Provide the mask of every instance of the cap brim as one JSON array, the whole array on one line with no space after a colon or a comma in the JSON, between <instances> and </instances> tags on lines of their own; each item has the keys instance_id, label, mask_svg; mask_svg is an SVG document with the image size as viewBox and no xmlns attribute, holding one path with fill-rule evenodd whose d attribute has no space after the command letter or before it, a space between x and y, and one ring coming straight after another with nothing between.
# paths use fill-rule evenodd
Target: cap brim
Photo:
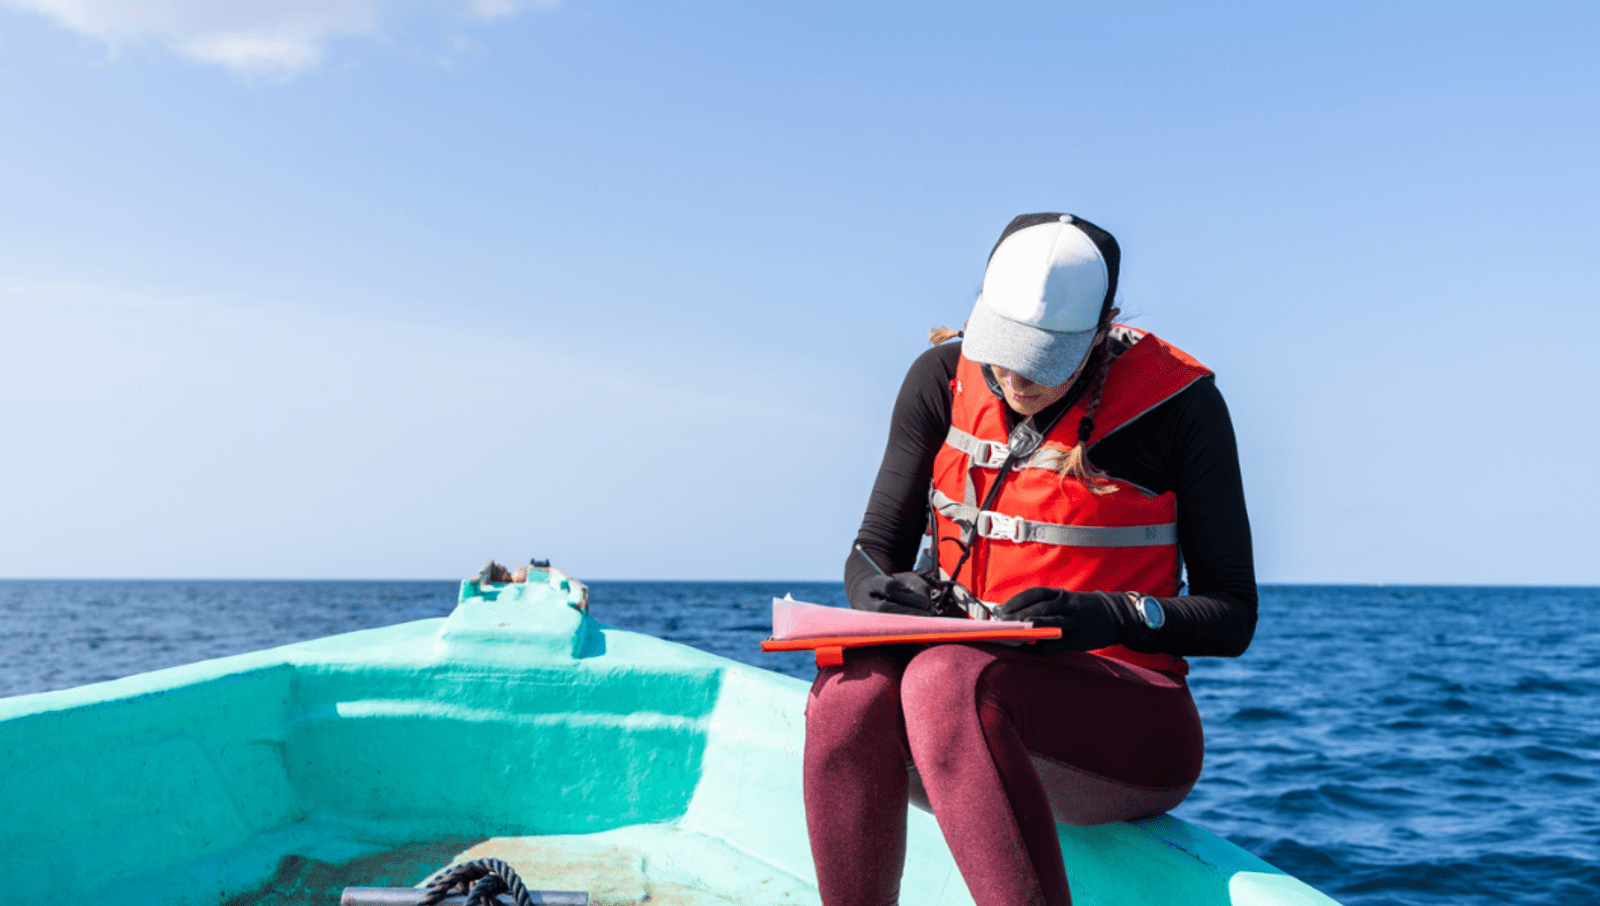
<instances>
[{"instance_id":1,"label":"cap brim","mask_svg":"<svg viewBox=\"0 0 1600 906\"><path fill-rule=\"evenodd\" d=\"M1097 329L1072 332L1055 332L1017 322L996 313L980 296L963 333L962 354L973 361L1007 369L1045 386L1056 386L1066 382L1085 360L1091 347Z\"/></svg>"}]
</instances>

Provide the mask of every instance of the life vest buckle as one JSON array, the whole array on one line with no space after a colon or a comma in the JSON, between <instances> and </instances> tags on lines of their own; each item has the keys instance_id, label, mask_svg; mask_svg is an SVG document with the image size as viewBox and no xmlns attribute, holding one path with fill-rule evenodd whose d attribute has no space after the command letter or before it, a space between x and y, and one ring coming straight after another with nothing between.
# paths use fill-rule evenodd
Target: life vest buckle
<instances>
[{"instance_id":1,"label":"life vest buckle","mask_svg":"<svg viewBox=\"0 0 1600 906\"><path fill-rule=\"evenodd\" d=\"M1010 453L1009 445L987 441L980 441L972 454L972 462L979 467L990 468L999 468Z\"/></svg>"},{"instance_id":2,"label":"life vest buckle","mask_svg":"<svg viewBox=\"0 0 1600 906\"><path fill-rule=\"evenodd\" d=\"M992 511L985 510L979 512L976 521L976 532L980 537L997 540L1008 540L1019 543L1024 540L1024 535L1026 520Z\"/></svg>"}]
</instances>

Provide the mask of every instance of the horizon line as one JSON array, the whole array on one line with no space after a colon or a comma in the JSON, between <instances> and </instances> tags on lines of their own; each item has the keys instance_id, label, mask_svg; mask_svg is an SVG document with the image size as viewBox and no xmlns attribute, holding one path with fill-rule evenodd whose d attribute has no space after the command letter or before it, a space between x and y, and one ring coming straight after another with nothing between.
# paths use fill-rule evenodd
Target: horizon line
<instances>
[{"instance_id":1,"label":"horizon line","mask_svg":"<svg viewBox=\"0 0 1600 906\"><path fill-rule=\"evenodd\" d=\"M363 583L459 583L470 581L471 577L459 578L286 577L211 577L203 576L175 577L169 576L121 577L0 576L0 582L336 582ZM1374 582L1352 581L1275 581L1257 583L1257 588L1298 587L1316 587L1339 588L1343 587L1412 589L1423 588L1481 588L1598 589L1600 584L1503 582ZM596 582L667 583L776 584L791 583L843 585L842 580L835 579L663 578L582 578L566 575L586 584Z\"/></svg>"}]
</instances>

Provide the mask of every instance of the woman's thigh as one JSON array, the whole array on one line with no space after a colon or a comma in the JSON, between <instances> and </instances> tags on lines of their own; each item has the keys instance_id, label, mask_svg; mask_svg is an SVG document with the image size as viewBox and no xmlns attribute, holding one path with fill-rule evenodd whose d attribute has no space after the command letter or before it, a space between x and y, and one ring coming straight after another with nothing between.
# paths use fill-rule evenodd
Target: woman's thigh
<instances>
[{"instance_id":1,"label":"woman's thigh","mask_svg":"<svg viewBox=\"0 0 1600 906\"><path fill-rule=\"evenodd\" d=\"M902 676L902 701L911 727L927 728L975 717L1006 787L1013 792L1042 788L1057 821L1084 825L1140 817L1171 809L1189 792L1198 776L1203 753L1203 734L1192 699L1183 680L1088 653L1039 651L987 645L943 645L917 654ZM1040 787L1018 781L1033 772Z\"/></svg>"}]
</instances>

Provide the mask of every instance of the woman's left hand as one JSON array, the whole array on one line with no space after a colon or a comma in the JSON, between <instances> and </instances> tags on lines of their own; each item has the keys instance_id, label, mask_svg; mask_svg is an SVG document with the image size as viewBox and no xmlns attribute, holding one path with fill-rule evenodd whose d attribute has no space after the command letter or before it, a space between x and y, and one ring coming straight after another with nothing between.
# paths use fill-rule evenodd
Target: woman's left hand
<instances>
[{"instance_id":1,"label":"woman's left hand","mask_svg":"<svg viewBox=\"0 0 1600 906\"><path fill-rule=\"evenodd\" d=\"M1058 627L1062 629L1062 639L1051 646L1069 650L1090 651L1122 643L1138 620L1131 601L1126 595L1107 592L1078 592L1045 587L1036 587L1022 592L1009 599L998 611L1002 619L1032 622L1035 626Z\"/></svg>"}]
</instances>

